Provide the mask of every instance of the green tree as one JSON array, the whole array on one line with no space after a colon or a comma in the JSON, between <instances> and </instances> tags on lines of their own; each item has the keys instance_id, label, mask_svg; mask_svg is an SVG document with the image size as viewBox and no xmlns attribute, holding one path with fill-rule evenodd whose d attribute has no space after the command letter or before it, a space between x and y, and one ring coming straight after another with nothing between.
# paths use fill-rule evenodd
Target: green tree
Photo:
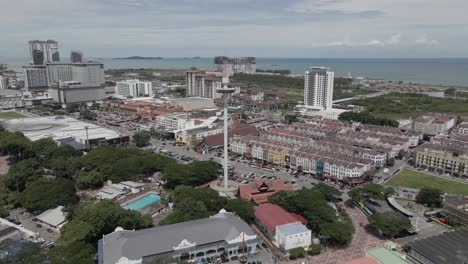
<instances>
[{"instance_id":1,"label":"green tree","mask_svg":"<svg viewBox=\"0 0 468 264\"><path fill-rule=\"evenodd\" d=\"M65 108L65 110L67 113L71 113L78 112L82 106L81 104L67 104Z\"/></svg>"},{"instance_id":2,"label":"green tree","mask_svg":"<svg viewBox=\"0 0 468 264\"><path fill-rule=\"evenodd\" d=\"M354 188L348 192L348 194L352 200L356 202L360 202L362 198L362 193L361 195L362 189L363 188L358 187L356 188Z\"/></svg>"},{"instance_id":3,"label":"green tree","mask_svg":"<svg viewBox=\"0 0 468 264\"><path fill-rule=\"evenodd\" d=\"M321 182L314 186L312 189L317 191L321 193L325 198L328 201L333 201L342 194L341 193L338 189L325 183Z\"/></svg>"},{"instance_id":4,"label":"green tree","mask_svg":"<svg viewBox=\"0 0 468 264\"><path fill-rule=\"evenodd\" d=\"M296 248L289 250L289 257L291 260L295 260L296 259L305 257L306 253L304 248L300 247L299 247L297 248Z\"/></svg>"},{"instance_id":5,"label":"green tree","mask_svg":"<svg viewBox=\"0 0 468 264\"><path fill-rule=\"evenodd\" d=\"M319 244L311 244L308 249L307 252L308 254L313 256L314 255L319 255L321 251L321 245Z\"/></svg>"},{"instance_id":6,"label":"green tree","mask_svg":"<svg viewBox=\"0 0 468 264\"><path fill-rule=\"evenodd\" d=\"M385 237L393 237L398 234L405 230L409 230L412 226L410 220L406 217L396 212L383 212L377 213L372 215L368 218L370 226L374 228L381 234Z\"/></svg>"},{"instance_id":7,"label":"green tree","mask_svg":"<svg viewBox=\"0 0 468 264\"><path fill-rule=\"evenodd\" d=\"M92 189L102 187L103 183L105 180L104 176L100 173L95 170L88 172L84 171L78 172L80 173L75 174L74 178L76 185L77 188L82 189Z\"/></svg>"},{"instance_id":8,"label":"green tree","mask_svg":"<svg viewBox=\"0 0 468 264\"><path fill-rule=\"evenodd\" d=\"M62 234L59 240L59 245L68 245L76 241L82 241L94 245L104 234L108 234L114 231L117 227L121 227L127 230L137 230L150 227L152 226L152 220L150 215L142 215L136 211L124 209L118 204L112 201L101 201L96 203L90 204L76 209L70 221L65 225L61 231Z\"/></svg>"},{"instance_id":9,"label":"green tree","mask_svg":"<svg viewBox=\"0 0 468 264\"><path fill-rule=\"evenodd\" d=\"M220 165L213 161L195 161L189 164L185 164L171 163L165 166L162 179L166 181L166 188L174 188L179 185L194 186L198 186L204 184L217 178Z\"/></svg>"},{"instance_id":10,"label":"green tree","mask_svg":"<svg viewBox=\"0 0 468 264\"><path fill-rule=\"evenodd\" d=\"M416 202L425 205L429 207L437 207L437 208L442 206L442 201L443 201L442 197L442 193L440 189L432 188L422 188L418 193L416 197Z\"/></svg>"},{"instance_id":11,"label":"green tree","mask_svg":"<svg viewBox=\"0 0 468 264\"><path fill-rule=\"evenodd\" d=\"M142 132L138 132L133 135L133 141L137 147L143 147L148 145L150 141L151 138L149 133L145 131L140 131Z\"/></svg>"},{"instance_id":12,"label":"green tree","mask_svg":"<svg viewBox=\"0 0 468 264\"><path fill-rule=\"evenodd\" d=\"M79 200L76 194L74 183L66 179L58 178L54 180L40 179L28 183L26 188L22 194L21 201L23 207L30 211L37 210L43 211L49 209L54 208L60 205L64 206L77 203Z\"/></svg>"},{"instance_id":13,"label":"green tree","mask_svg":"<svg viewBox=\"0 0 468 264\"><path fill-rule=\"evenodd\" d=\"M226 204L225 209L230 212L234 212L245 221L248 223L252 223L254 219L254 212L253 210L254 208L252 203L248 201L241 199L231 199L233 200L228 200Z\"/></svg>"},{"instance_id":14,"label":"green tree","mask_svg":"<svg viewBox=\"0 0 468 264\"><path fill-rule=\"evenodd\" d=\"M36 160L32 159L27 159L19 162L12 166L7 174L6 183L9 189L13 191L22 192L26 187L27 182L35 180L41 178L43 175L43 171L40 165Z\"/></svg>"},{"instance_id":15,"label":"green tree","mask_svg":"<svg viewBox=\"0 0 468 264\"><path fill-rule=\"evenodd\" d=\"M94 247L81 241L76 241L66 245L60 245L51 249L47 253L47 257L50 264L95 264L94 258L96 251Z\"/></svg>"},{"instance_id":16,"label":"green tree","mask_svg":"<svg viewBox=\"0 0 468 264\"><path fill-rule=\"evenodd\" d=\"M46 264L46 256L42 252L40 245L32 242L6 239L0 243L0 253L3 255L6 251L7 255L0 257L0 264Z\"/></svg>"},{"instance_id":17,"label":"green tree","mask_svg":"<svg viewBox=\"0 0 468 264\"><path fill-rule=\"evenodd\" d=\"M97 118L97 114L94 112L88 109L85 109L80 112L80 117L87 120L96 120Z\"/></svg>"},{"instance_id":18,"label":"green tree","mask_svg":"<svg viewBox=\"0 0 468 264\"><path fill-rule=\"evenodd\" d=\"M297 121L297 116L295 115L285 115L285 120L290 124Z\"/></svg>"},{"instance_id":19,"label":"green tree","mask_svg":"<svg viewBox=\"0 0 468 264\"><path fill-rule=\"evenodd\" d=\"M32 156L33 152L32 153L31 147L30 140L23 135L22 133L18 132L13 133L6 131L0 131L0 152L4 155L10 155L13 159L13 164L23 159L26 159Z\"/></svg>"},{"instance_id":20,"label":"green tree","mask_svg":"<svg viewBox=\"0 0 468 264\"><path fill-rule=\"evenodd\" d=\"M351 241L353 236L354 230L352 224L348 223L343 223L338 222L334 223L325 223L320 226L320 233L324 240L326 244L340 245L344 245Z\"/></svg>"}]
</instances>

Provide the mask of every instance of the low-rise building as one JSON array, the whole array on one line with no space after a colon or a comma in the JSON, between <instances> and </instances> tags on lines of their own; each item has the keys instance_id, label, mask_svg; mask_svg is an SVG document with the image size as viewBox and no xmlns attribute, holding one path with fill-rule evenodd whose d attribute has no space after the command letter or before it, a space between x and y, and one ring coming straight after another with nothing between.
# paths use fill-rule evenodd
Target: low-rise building
<instances>
[{"instance_id":1,"label":"low-rise building","mask_svg":"<svg viewBox=\"0 0 468 264\"><path fill-rule=\"evenodd\" d=\"M25 106L25 101L23 97L23 92L18 90L6 89L4 90L0 90L0 109L11 109L20 108Z\"/></svg>"},{"instance_id":2,"label":"low-rise building","mask_svg":"<svg viewBox=\"0 0 468 264\"><path fill-rule=\"evenodd\" d=\"M258 238L249 225L235 214L222 210L217 214L207 218L135 231L118 228L114 232L104 236L98 243L98 264L128 263L139 264L154 260L172 258L183 261L198 261L203 263L212 258L225 261L234 260L245 254L253 256L257 251Z\"/></svg>"},{"instance_id":3,"label":"low-rise building","mask_svg":"<svg viewBox=\"0 0 468 264\"><path fill-rule=\"evenodd\" d=\"M454 127L456 123L456 117L444 114L429 114L420 117L414 120L413 129L414 131L423 133L428 134L435 135L441 133L447 133L450 129Z\"/></svg>"},{"instance_id":4,"label":"low-rise building","mask_svg":"<svg viewBox=\"0 0 468 264\"><path fill-rule=\"evenodd\" d=\"M460 231L446 232L439 235L417 240L406 245L408 249L407 258L407 262L414 264L466 264L468 260L468 252L467 248L468 242L468 230L458 230Z\"/></svg>"},{"instance_id":5,"label":"low-rise building","mask_svg":"<svg viewBox=\"0 0 468 264\"><path fill-rule=\"evenodd\" d=\"M265 234L284 252L286 252L293 248L302 247L307 248L311 243L311 232L305 225L307 224L307 220L300 215L287 212L285 209L278 205L269 203L264 203L254 208L254 214L256 219L256 223Z\"/></svg>"},{"instance_id":6,"label":"low-rise building","mask_svg":"<svg viewBox=\"0 0 468 264\"><path fill-rule=\"evenodd\" d=\"M461 196L453 195L447 195L444 197L443 206L443 213L460 224L466 226L468 226L468 196L464 196L460 195Z\"/></svg>"},{"instance_id":7,"label":"low-rise building","mask_svg":"<svg viewBox=\"0 0 468 264\"><path fill-rule=\"evenodd\" d=\"M458 134L463 135L468 135L468 122L462 122L464 123L460 123L457 128Z\"/></svg>"},{"instance_id":8,"label":"low-rise building","mask_svg":"<svg viewBox=\"0 0 468 264\"><path fill-rule=\"evenodd\" d=\"M77 149L82 150L89 149L101 146L124 144L129 142L129 135L122 135L112 130L93 124L81 121L71 117L65 116L42 116L44 117L25 118L21 118L5 120L0 121L1 125L6 129L10 131L17 131L22 133L28 138L33 141L45 138L50 138L60 145L69 145Z\"/></svg>"},{"instance_id":9,"label":"low-rise building","mask_svg":"<svg viewBox=\"0 0 468 264\"><path fill-rule=\"evenodd\" d=\"M52 209L50 209L44 212L36 217L38 221L39 222L43 224L48 228L52 229L53 230L59 231L67 222L66 218L67 214L64 210L65 209L62 205Z\"/></svg>"},{"instance_id":10,"label":"low-rise building","mask_svg":"<svg viewBox=\"0 0 468 264\"><path fill-rule=\"evenodd\" d=\"M415 166L424 167L444 173L448 173L463 176L468 176L468 142L460 140L456 140L447 138L436 138L431 139L431 142L425 143L417 148L415 150Z\"/></svg>"},{"instance_id":11,"label":"low-rise building","mask_svg":"<svg viewBox=\"0 0 468 264\"><path fill-rule=\"evenodd\" d=\"M246 184L239 185L239 197L246 200L251 201L257 204L261 204L267 202L268 197L280 191L288 191L293 190L293 186L284 182L283 180L265 179L258 179L254 181Z\"/></svg>"}]
</instances>

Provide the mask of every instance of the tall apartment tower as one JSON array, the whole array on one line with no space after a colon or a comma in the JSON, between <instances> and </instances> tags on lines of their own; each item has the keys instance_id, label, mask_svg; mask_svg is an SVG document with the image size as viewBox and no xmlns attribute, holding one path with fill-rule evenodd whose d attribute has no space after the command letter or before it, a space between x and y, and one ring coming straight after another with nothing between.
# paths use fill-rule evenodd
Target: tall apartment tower
<instances>
[{"instance_id":1,"label":"tall apartment tower","mask_svg":"<svg viewBox=\"0 0 468 264\"><path fill-rule=\"evenodd\" d=\"M82 63L83 61L83 53L80 51L71 51L70 58L71 63Z\"/></svg>"},{"instance_id":2,"label":"tall apartment tower","mask_svg":"<svg viewBox=\"0 0 468 264\"><path fill-rule=\"evenodd\" d=\"M332 109L333 97L334 73L330 68L320 67L311 67L310 70L305 72L304 102L305 105L308 106L317 107L325 109Z\"/></svg>"},{"instance_id":3,"label":"tall apartment tower","mask_svg":"<svg viewBox=\"0 0 468 264\"><path fill-rule=\"evenodd\" d=\"M45 63L59 62L60 60L59 52L58 47L58 42L53 40L48 40L44 41L40 40L30 40L29 43L30 55L33 65L45 65Z\"/></svg>"}]
</instances>

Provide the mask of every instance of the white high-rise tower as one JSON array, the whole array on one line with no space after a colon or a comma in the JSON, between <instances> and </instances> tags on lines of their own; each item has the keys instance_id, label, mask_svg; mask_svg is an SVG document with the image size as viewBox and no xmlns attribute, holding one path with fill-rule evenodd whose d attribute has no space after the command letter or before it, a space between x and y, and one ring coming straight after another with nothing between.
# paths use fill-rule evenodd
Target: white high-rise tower
<instances>
[{"instance_id":1,"label":"white high-rise tower","mask_svg":"<svg viewBox=\"0 0 468 264\"><path fill-rule=\"evenodd\" d=\"M326 109L331 109L333 101L333 95L334 73L330 68L320 67L311 67L310 70L305 72L304 100L304 104L307 106L316 107Z\"/></svg>"}]
</instances>

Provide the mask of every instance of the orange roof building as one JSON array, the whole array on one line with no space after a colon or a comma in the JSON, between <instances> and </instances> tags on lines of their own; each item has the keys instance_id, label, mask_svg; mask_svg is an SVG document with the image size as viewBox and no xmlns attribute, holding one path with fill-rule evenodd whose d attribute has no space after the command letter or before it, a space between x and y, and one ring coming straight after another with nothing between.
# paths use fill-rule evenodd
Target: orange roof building
<instances>
[{"instance_id":1,"label":"orange roof building","mask_svg":"<svg viewBox=\"0 0 468 264\"><path fill-rule=\"evenodd\" d=\"M268 197L280 191L288 191L293 190L293 185L287 184L282 180L262 179L258 179L254 181L247 184L243 184L239 185L239 195L241 199L252 201L257 204L266 203Z\"/></svg>"}]
</instances>

